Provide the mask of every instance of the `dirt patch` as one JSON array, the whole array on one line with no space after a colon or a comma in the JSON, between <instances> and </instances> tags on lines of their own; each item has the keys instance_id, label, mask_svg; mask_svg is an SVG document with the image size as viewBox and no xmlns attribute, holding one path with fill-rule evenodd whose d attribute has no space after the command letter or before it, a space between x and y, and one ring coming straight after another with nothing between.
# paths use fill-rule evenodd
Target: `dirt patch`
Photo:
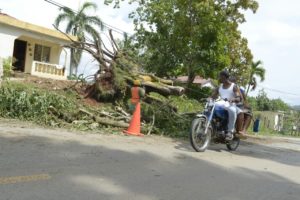
<instances>
[{"instance_id":1,"label":"dirt patch","mask_svg":"<svg viewBox=\"0 0 300 200\"><path fill-rule=\"evenodd\" d=\"M89 97L86 98L87 92L86 94L86 89L87 85L83 83L75 81L76 80L56 80L47 78L43 78L34 76L28 74L17 72L15 72L13 77L8 80L12 81L21 82L25 84L30 84L34 85L34 87L45 90L50 91L56 91L54 92L64 91L62 92L69 90L76 92L78 94L78 98L82 103L83 104L92 107L98 107L102 105L101 103L94 99Z\"/></svg>"},{"instance_id":2,"label":"dirt patch","mask_svg":"<svg viewBox=\"0 0 300 200\"><path fill-rule=\"evenodd\" d=\"M98 107L102 105L101 103L94 99L90 98L85 98L81 100L83 101L82 102L86 105L88 105L92 107Z\"/></svg>"},{"instance_id":3,"label":"dirt patch","mask_svg":"<svg viewBox=\"0 0 300 200\"><path fill-rule=\"evenodd\" d=\"M61 90L73 87L76 83L75 81L69 80L52 80L54 79L41 78L33 76L27 76L23 78L22 82L27 83L31 83L36 85L40 88L42 89L53 90L53 91L57 90Z\"/></svg>"},{"instance_id":4,"label":"dirt patch","mask_svg":"<svg viewBox=\"0 0 300 200\"><path fill-rule=\"evenodd\" d=\"M13 77L9 78L10 81L14 81L26 83L30 83L35 85L40 88L44 89L53 90L58 90L67 88L72 86L75 85L76 81L70 80L57 80L46 78L44 78L33 76L32 75L19 72L14 72Z\"/></svg>"}]
</instances>

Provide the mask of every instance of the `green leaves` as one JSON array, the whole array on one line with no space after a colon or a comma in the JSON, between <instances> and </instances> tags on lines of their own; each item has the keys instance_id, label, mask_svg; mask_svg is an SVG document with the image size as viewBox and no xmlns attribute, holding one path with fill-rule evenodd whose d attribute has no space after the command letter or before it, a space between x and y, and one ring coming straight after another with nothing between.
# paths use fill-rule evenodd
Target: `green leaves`
<instances>
[{"instance_id":1,"label":"green leaves","mask_svg":"<svg viewBox=\"0 0 300 200\"><path fill-rule=\"evenodd\" d=\"M210 76L214 76L215 72L229 66L238 75L243 74L247 71L252 60L252 55L245 40L238 29L238 24L245 22L244 14L240 10L252 10L254 13L258 7L257 1L251 0L239 0L235 1L215 0L200 0L196 1L190 0L167 0L163 1L155 0L146 0L142 1L136 0L139 6L134 12L128 16L134 21L138 46L142 50L142 54L148 70L162 76L176 76L183 73L189 75L191 80L197 74L205 77ZM120 0L107 0L106 4L113 3L116 7L120 6Z\"/></svg>"}]
</instances>

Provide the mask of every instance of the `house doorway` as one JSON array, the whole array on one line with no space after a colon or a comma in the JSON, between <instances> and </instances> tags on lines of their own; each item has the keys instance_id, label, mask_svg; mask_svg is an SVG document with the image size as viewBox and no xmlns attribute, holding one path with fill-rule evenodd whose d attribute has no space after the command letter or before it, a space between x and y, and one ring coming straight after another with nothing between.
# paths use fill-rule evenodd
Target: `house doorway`
<instances>
[{"instance_id":1,"label":"house doorway","mask_svg":"<svg viewBox=\"0 0 300 200\"><path fill-rule=\"evenodd\" d=\"M27 42L25 41L16 39L14 43L14 46L13 57L16 59L13 65L15 68L15 70L24 72L25 67L26 53Z\"/></svg>"}]
</instances>

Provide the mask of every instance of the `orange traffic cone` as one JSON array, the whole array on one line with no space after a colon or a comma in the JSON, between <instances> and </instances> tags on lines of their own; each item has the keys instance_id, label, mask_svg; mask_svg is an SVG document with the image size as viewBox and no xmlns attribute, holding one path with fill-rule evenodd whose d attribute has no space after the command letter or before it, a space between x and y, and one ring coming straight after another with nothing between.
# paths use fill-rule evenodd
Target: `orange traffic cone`
<instances>
[{"instance_id":1,"label":"orange traffic cone","mask_svg":"<svg viewBox=\"0 0 300 200\"><path fill-rule=\"evenodd\" d=\"M134 113L132 118L128 129L123 131L125 133L129 135L139 136L143 136L142 132L141 134L140 131L140 103L137 103L136 106Z\"/></svg>"}]
</instances>

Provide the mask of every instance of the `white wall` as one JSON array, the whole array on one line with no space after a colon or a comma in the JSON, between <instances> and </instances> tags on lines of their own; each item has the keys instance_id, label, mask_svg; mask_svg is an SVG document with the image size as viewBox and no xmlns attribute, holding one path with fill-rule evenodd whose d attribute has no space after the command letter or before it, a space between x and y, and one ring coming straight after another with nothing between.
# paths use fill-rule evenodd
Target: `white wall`
<instances>
[{"instance_id":1,"label":"white wall","mask_svg":"<svg viewBox=\"0 0 300 200\"><path fill-rule=\"evenodd\" d=\"M5 30L4 30L2 26L0 26L0 81L3 74L3 59L7 58L8 57L12 57L14 48L14 43L15 39L19 36L17 34L7 35Z\"/></svg>"},{"instance_id":2,"label":"white wall","mask_svg":"<svg viewBox=\"0 0 300 200\"><path fill-rule=\"evenodd\" d=\"M1 31L1 26L0 28L0 57L5 58L6 58L13 55L14 43L15 39L17 38L16 36L3 34Z\"/></svg>"}]
</instances>

